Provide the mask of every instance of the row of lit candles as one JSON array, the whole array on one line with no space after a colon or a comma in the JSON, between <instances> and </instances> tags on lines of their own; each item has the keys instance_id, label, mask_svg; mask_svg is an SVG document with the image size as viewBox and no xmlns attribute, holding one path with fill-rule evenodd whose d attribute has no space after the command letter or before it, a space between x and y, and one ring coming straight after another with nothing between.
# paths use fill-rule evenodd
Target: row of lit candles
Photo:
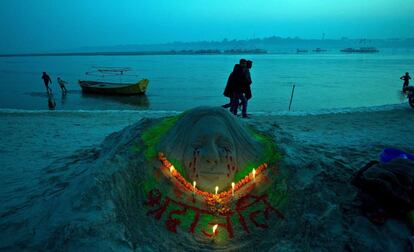
<instances>
[{"instance_id":1,"label":"row of lit candles","mask_svg":"<svg viewBox=\"0 0 414 252\"><path fill-rule=\"evenodd\" d=\"M159 158L163 165L165 167L169 168L171 175L177 178L185 187L189 189L191 188L193 192L194 196L197 192L203 196L211 197L212 195L211 193L205 192L198 189L197 189L196 185L197 185L196 181L193 181L192 187L192 189L190 184L177 172L175 168L167 159L163 153L159 153ZM231 184L231 196L234 196L235 192L236 189L237 191L240 187L249 182L250 182L252 178L254 183L256 180L256 175L261 173L264 169L268 168L266 163L264 163L257 168L257 170L253 168L251 173L248 175L243 179L241 179L236 185L233 181ZM229 191L218 194L219 187L217 185L215 188L215 196L223 197L230 196L230 192Z\"/></svg>"}]
</instances>

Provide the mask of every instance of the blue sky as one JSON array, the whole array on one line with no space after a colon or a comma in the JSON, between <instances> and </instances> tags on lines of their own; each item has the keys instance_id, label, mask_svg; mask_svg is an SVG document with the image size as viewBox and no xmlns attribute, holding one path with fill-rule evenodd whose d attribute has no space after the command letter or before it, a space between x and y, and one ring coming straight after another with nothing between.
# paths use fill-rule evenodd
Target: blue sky
<instances>
[{"instance_id":1,"label":"blue sky","mask_svg":"<svg viewBox=\"0 0 414 252\"><path fill-rule=\"evenodd\" d=\"M373 38L414 37L414 0L267 0L178 0L174 1L160 0L121 0L117 1L99 0L0 0L0 52L32 52L58 50L73 50L85 46L105 46L127 44L164 43L174 41L186 41L236 39L271 36L297 36L305 38L321 38L323 32L327 38L339 38L343 36L353 38Z\"/></svg>"}]
</instances>

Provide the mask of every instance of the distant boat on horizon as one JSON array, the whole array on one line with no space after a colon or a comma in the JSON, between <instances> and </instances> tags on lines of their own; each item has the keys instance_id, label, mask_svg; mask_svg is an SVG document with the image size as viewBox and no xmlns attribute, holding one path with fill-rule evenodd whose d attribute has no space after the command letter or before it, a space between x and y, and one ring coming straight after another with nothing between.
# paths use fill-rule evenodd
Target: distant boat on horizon
<instances>
[{"instance_id":1,"label":"distant boat on horizon","mask_svg":"<svg viewBox=\"0 0 414 252\"><path fill-rule=\"evenodd\" d=\"M328 51L325 49L317 48L311 51L315 52L324 52Z\"/></svg>"},{"instance_id":2,"label":"distant boat on horizon","mask_svg":"<svg viewBox=\"0 0 414 252\"><path fill-rule=\"evenodd\" d=\"M339 50L342 52L349 53L376 53L380 51L377 48L373 47L361 47L359 48L347 48Z\"/></svg>"},{"instance_id":3,"label":"distant boat on horizon","mask_svg":"<svg viewBox=\"0 0 414 252\"><path fill-rule=\"evenodd\" d=\"M306 49L298 49L297 48L296 53L306 53L309 51Z\"/></svg>"},{"instance_id":4,"label":"distant boat on horizon","mask_svg":"<svg viewBox=\"0 0 414 252\"><path fill-rule=\"evenodd\" d=\"M230 50L225 50L221 53L226 54L267 54L267 50L261 49L228 49Z\"/></svg>"}]
</instances>

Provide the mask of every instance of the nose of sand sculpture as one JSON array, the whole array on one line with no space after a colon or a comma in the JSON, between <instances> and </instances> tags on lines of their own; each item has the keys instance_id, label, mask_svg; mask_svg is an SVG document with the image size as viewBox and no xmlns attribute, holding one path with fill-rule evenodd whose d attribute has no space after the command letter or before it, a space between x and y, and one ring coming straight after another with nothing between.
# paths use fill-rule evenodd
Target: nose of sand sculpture
<instances>
[{"instance_id":1,"label":"nose of sand sculpture","mask_svg":"<svg viewBox=\"0 0 414 252\"><path fill-rule=\"evenodd\" d=\"M244 168L250 163L254 163L260 155L262 148L260 144L252 138L246 129L236 118L223 108L200 107L191 110L185 113L181 119L173 126L161 140L159 146L159 150L165 153L168 158L179 161L190 183L195 180L199 189L213 193L217 185L220 191L226 190L230 188L237 172Z\"/></svg>"}]
</instances>

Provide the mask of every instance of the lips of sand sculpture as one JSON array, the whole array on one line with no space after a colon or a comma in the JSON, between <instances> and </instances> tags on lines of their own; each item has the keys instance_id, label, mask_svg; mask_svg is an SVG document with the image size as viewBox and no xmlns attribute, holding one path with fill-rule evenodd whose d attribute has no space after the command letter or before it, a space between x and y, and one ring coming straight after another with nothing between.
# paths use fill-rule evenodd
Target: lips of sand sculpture
<instances>
[{"instance_id":1,"label":"lips of sand sculpture","mask_svg":"<svg viewBox=\"0 0 414 252\"><path fill-rule=\"evenodd\" d=\"M186 175L190 181L197 181L197 187L202 190L212 192L217 185L220 191L218 192L230 189L236 173L250 164L254 163L260 158L263 148L259 142L252 138L248 131L243 127L237 119L226 110L222 108L200 107L191 110L185 113L167 133L161 138L157 149L165 154L171 160L178 160Z\"/></svg>"}]
</instances>

